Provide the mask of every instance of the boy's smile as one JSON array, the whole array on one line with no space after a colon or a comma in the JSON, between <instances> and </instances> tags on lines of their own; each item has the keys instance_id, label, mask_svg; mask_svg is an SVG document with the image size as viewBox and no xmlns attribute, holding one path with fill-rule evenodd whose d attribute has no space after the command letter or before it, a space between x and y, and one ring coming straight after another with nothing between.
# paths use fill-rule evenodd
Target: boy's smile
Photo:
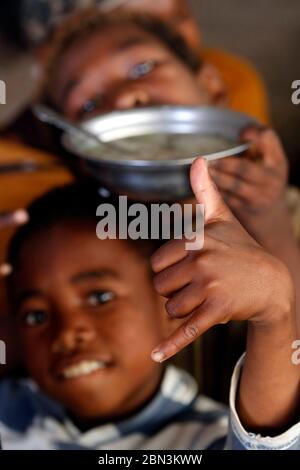
<instances>
[{"instance_id":1,"label":"boy's smile","mask_svg":"<svg viewBox=\"0 0 300 470\"><path fill-rule=\"evenodd\" d=\"M76 356L71 359L65 361L63 360L59 362L53 364L52 373L60 380L72 380L87 376L93 374L100 371L107 371L107 369L113 365L112 359L108 357L99 359L95 359L95 357L91 357L89 358L85 356L81 357L76 357Z\"/></svg>"},{"instance_id":2,"label":"boy's smile","mask_svg":"<svg viewBox=\"0 0 300 470\"><path fill-rule=\"evenodd\" d=\"M44 391L61 403L75 415L82 418L112 418L130 413L140 406L155 392L161 378L161 366L154 363L150 356L151 350L164 337L165 331L163 302L155 292L147 259L127 241L112 240L98 241L93 223L65 222L34 234L24 243L20 253L20 262L16 268L13 281L14 287L15 311L17 315L24 358L30 374Z\"/></svg>"}]
</instances>

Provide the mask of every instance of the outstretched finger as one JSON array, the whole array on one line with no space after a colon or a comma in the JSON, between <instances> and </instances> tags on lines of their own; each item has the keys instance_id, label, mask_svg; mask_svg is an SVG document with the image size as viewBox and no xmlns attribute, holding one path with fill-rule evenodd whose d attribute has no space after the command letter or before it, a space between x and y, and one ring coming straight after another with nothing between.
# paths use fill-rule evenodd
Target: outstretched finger
<instances>
[{"instance_id":1,"label":"outstretched finger","mask_svg":"<svg viewBox=\"0 0 300 470\"><path fill-rule=\"evenodd\" d=\"M209 304L204 301L200 307L196 309L184 323L168 338L158 345L152 352L151 357L156 362L162 362L172 357L207 331L218 323L216 313L219 313Z\"/></svg>"}]
</instances>

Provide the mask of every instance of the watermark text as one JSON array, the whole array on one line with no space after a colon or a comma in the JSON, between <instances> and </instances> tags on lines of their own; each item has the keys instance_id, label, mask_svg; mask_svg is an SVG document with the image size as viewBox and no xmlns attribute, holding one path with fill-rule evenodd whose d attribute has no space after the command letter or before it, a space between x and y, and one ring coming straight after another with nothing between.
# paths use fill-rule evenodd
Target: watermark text
<instances>
[{"instance_id":1,"label":"watermark text","mask_svg":"<svg viewBox=\"0 0 300 470\"><path fill-rule=\"evenodd\" d=\"M0 340L0 365L5 365L6 363L6 345L4 341Z\"/></svg>"},{"instance_id":2,"label":"watermark text","mask_svg":"<svg viewBox=\"0 0 300 470\"><path fill-rule=\"evenodd\" d=\"M101 218L96 229L97 237L101 240L109 239L154 240L186 239L185 250L202 250L204 243L204 206L201 204L184 204L174 203L170 205L166 203L146 205L141 203L128 203L127 196L119 196L119 207L109 203L102 203L97 209L96 215Z\"/></svg>"},{"instance_id":3,"label":"watermark text","mask_svg":"<svg viewBox=\"0 0 300 470\"><path fill-rule=\"evenodd\" d=\"M4 104L5 106L6 102L6 85L4 81L2 80L0 80L0 104Z\"/></svg>"},{"instance_id":4,"label":"watermark text","mask_svg":"<svg viewBox=\"0 0 300 470\"><path fill-rule=\"evenodd\" d=\"M300 103L300 80L294 80L292 83L292 89L295 91L293 91L291 99L292 99L292 103L295 105L299 105Z\"/></svg>"}]
</instances>

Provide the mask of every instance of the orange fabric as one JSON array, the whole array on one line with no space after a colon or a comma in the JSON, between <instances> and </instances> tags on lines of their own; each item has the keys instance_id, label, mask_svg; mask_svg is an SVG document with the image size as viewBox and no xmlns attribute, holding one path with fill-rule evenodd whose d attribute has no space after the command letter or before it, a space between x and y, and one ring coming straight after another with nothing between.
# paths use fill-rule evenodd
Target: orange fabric
<instances>
[{"instance_id":1,"label":"orange fabric","mask_svg":"<svg viewBox=\"0 0 300 470\"><path fill-rule=\"evenodd\" d=\"M62 167L55 167L31 173L23 173L19 172L0 175L0 212L14 209L25 206L35 198L52 187L70 181L72 177L68 171ZM21 162L28 160L46 165L58 162L57 158L49 154L13 141L5 140L0 140L0 167L5 164Z\"/></svg>"},{"instance_id":2,"label":"orange fabric","mask_svg":"<svg viewBox=\"0 0 300 470\"><path fill-rule=\"evenodd\" d=\"M206 61L216 67L220 73L227 87L229 96L229 108L233 110L248 114L256 118L264 124L270 125L270 115L269 104L266 89L262 79L257 71L249 62L244 59L221 50L213 49L209 49L202 50L202 60Z\"/></svg>"}]
</instances>

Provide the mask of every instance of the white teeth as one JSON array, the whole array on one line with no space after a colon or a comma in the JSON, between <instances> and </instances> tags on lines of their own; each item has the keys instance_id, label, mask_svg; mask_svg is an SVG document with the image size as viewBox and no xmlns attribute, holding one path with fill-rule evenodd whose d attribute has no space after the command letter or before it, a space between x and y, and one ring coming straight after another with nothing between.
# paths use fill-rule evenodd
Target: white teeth
<instances>
[{"instance_id":1,"label":"white teeth","mask_svg":"<svg viewBox=\"0 0 300 470\"><path fill-rule=\"evenodd\" d=\"M97 370L105 368L107 365L105 362L101 361L82 361L77 364L66 368L65 368L62 373L63 377L67 379L76 378L78 377L87 375Z\"/></svg>"}]
</instances>

